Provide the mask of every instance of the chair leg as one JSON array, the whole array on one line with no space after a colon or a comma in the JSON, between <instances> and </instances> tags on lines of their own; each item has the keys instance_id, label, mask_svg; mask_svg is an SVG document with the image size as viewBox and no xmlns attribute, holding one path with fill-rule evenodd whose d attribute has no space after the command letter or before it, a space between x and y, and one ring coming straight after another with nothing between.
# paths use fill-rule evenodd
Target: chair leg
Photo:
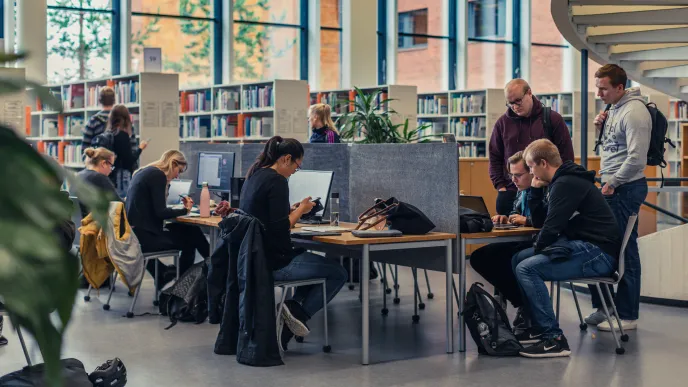
<instances>
[{"instance_id":1,"label":"chair leg","mask_svg":"<svg viewBox=\"0 0 688 387\"><path fill-rule=\"evenodd\" d=\"M17 327L17 332L24 355L28 366L32 366L32 364L25 342L20 327Z\"/></svg>"},{"instance_id":2,"label":"chair leg","mask_svg":"<svg viewBox=\"0 0 688 387\"><path fill-rule=\"evenodd\" d=\"M457 309L458 309L460 304L459 302L459 298L458 293L456 288L456 284L452 275L452 286L456 302L457 302ZM458 310L456 314L460 317L461 310Z\"/></svg>"},{"instance_id":3,"label":"chair leg","mask_svg":"<svg viewBox=\"0 0 688 387\"><path fill-rule=\"evenodd\" d=\"M323 294L323 304L324 326L324 339L325 343L323 347L323 352L327 353L331 352L331 346L329 345L328 326L328 319L327 298L326 283L324 280L322 284Z\"/></svg>"},{"instance_id":4,"label":"chair leg","mask_svg":"<svg viewBox=\"0 0 688 387\"><path fill-rule=\"evenodd\" d=\"M85 302L89 302L91 298L90 295L92 290L92 286L89 284L88 290L86 295L84 296L84 300Z\"/></svg>"},{"instance_id":5,"label":"chair leg","mask_svg":"<svg viewBox=\"0 0 688 387\"><path fill-rule=\"evenodd\" d=\"M611 331L613 337L616 344L616 354L625 354L625 349L621 345L616 334L615 330L613 329L613 325L612 320L607 307L606 302L604 302L604 297L599 283L597 283L596 286L603 308L605 315L610 323Z\"/></svg>"},{"instance_id":6,"label":"chair leg","mask_svg":"<svg viewBox=\"0 0 688 387\"><path fill-rule=\"evenodd\" d=\"M349 284L348 286L349 290L353 291L355 287L354 285L353 278L353 258L349 257ZM360 273L359 276L360 278Z\"/></svg>"},{"instance_id":7,"label":"chair leg","mask_svg":"<svg viewBox=\"0 0 688 387\"><path fill-rule=\"evenodd\" d=\"M413 268L414 278L414 290L417 294L418 300L418 306L420 310L424 310L425 309L425 305L423 302L422 297L420 293L420 287L418 281L418 279L417 268Z\"/></svg>"},{"instance_id":8,"label":"chair leg","mask_svg":"<svg viewBox=\"0 0 688 387\"><path fill-rule=\"evenodd\" d=\"M400 300L398 292L399 288L398 279L398 267L396 264L394 267L394 272L393 276L394 286L393 284L395 296L393 300L394 304L399 304Z\"/></svg>"},{"instance_id":9,"label":"chair leg","mask_svg":"<svg viewBox=\"0 0 688 387\"><path fill-rule=\"evenodd\" d=\"M424 269L424 274L428 291L427 296L428 299L433 299L434 297L434 295L431 289L430 283L429 281L428 274L426 269Z\"/></svg>"},{"instance_id":10,"label":"chair leg","mask_svg":"<svg viewBox=\"0 0 688 387\"><path fill-rule=\"evenodd\" d=\"M103 305L103 309L107 311L108 310L110 309L110 304L111 298L115 288L115 282L118 276L118 272L116 271L115 270L114 278L112 281L112 283L108 297L106 304Z\"/></svg>"},{"instance_id":11,"label":"chair leg","mask_svg":"<svg viewBox=\"0 0 688 387\"><path fill-rule=\"evenodd\" d=\"M419 299L418 301L419 292L417 280L417 275L416 268L411 268L414 281L414 315L412 316L412 320L414 324L419 322L420 316L418 315Z\"/></svg>"},{"instance_id":12,"label":"chair leg","mask_svg":"<svg viewBox=\"0 0 688 387\"><path fill-rule=\"evenodd\" d=\"M159 272L158 267L160 263L158 259L155 259L154 280L154 298L153 303L154 307L159 305L158 296L158 282Z\"/></svg>"},{"instance_id":13,"label":"chair leg","mask_svg":"<svg viewBox=\"0 0 688 387\"><path fill-rule=\"evenodd\" d=\"M560 316L560 283L558 280L556 284L557 294L557 299L556 304L557 302L556 315L556 321L559 322Z\"/></svg>"},{"instance_id":14,"label":"chair leg","mask_svg":"<svg viewBox=\"0 0 688 387\"><path fill-rule=\"evenodd\" d=\"M579 327L582 331L587 330L587 325L584 321L582 315L579 303L573 282L569 282L570 288L571 289L574 300L579 318L580 323Z\"/></svg>"},{"instance_id":15,"label":"chair leg","mask_svg":"<svg viewBox=\"0 0 688 387\"><path fill-rule=\"evenodd\" d=\"M610 287L612 285L604 284L607 295L611 303L613 314L617 321L621 336L621 340L626 343L629 339L629 336L624 332L619 315L616 308L615 303L611 294ZM613 320L609 319L611 329L613 330L613 324L610 322Z\"/></svg>"}]
</instances>

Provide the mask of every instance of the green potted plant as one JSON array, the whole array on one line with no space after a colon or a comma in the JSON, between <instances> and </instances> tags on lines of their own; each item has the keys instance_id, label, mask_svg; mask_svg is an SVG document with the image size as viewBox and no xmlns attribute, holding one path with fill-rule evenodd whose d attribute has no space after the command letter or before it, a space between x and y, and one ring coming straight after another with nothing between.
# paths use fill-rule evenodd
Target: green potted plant
<instances>
[{"instance_id":1,"label":"green potted plant","mask_svg":"<svg viewBox=\"0 0 688 387\"><path fill-rule=\"evenodd\" d=\"M79 263L77 257L61 247L55 231L59 224L71 219L74 208L67 195L61 191L62 182L66 179L70 187L70 194L75 195L91 210L101 225L107 222L108 201L97 189L79 181L73 173L64 169L52 159L37 152L11 128L0 122L0 163L3 167L0 178L6 188L0 191L0 280L0 295L13 326L29 332L36 340L45 363L47 384L61 387L60 362L63 335L70 320L78 284ZM0 95L20 92L27 89L53 110L61 111L63 103L38 84L20 79L0 79ZM0 62L13 62L25 56L0 53Z\"/></svg>"},{"instance_id":2,"label":"green potted plant","mask_svg":"<svg viewBox=\"0 0 688 387\"><path fill-rule=\"evenodd\" d=\"M353 110L346 113L338 118L337 125L340 129L340 135L344 141L368 144L391 143L404 143L427 142L429 136L423 136L422 132L429 127L427 123L420 125L415 129L409 131L409 123L407 118L403 123L394 124L392 117L399 114L394 110L386 108L392 99L382 99L382 91L378 89L369 94L356 87L355 89L357 98L353 101L347 101L354 106Z\"/></svg>"}]
</instances>

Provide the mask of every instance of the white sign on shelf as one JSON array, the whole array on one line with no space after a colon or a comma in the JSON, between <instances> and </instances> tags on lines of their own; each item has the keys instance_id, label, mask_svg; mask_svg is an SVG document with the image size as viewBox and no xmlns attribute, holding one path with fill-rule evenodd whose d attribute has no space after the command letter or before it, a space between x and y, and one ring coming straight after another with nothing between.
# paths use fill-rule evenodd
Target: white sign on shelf
<instances>
[{"instance_id":1,"label":"white sign on shelf","mask_svg":"<svg viewBox=\"0 0 688 387\"><path fill-rule=\"evenodd\" d=\"M143 51L144 63L144 72L162 72L162 57L161 48L144 47Z\"/></svg>"}]
</instances>

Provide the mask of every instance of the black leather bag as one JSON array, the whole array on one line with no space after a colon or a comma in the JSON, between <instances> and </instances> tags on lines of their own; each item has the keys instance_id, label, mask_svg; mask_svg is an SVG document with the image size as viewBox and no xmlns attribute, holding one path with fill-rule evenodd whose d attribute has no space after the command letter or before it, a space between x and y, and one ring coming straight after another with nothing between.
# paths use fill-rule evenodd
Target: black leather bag
<instances>
[{"instance_id":1,"label":"black leather bag","mask_svg":"<svg viewBox=\"0 0 688 387\"><path fill-rule=\"evenodd\" d=\"M47 387L49 384L45 382L45 364L32 365L34 366L25 367L21 370L0 377L0 387ZM64 359L60 361L61 372L63 380L63 386L76 387L94 387L89 378L82 362L76 359Z\"/></svg>"},{"instance_id":2,"label":"black leather bag","mask_svg":"<svg viewBox=\"0 0 688 387\"><path fill-rule=\"evenodd\" d=\"M356 229L366 230L374 227L379 230L383 228L386 224L390 229L399 231L406 235L423 235L433 230L436 226L425 214L416 207L408 203L402 202L393 197L386 200L375 199L375 204L359 216L359 223Z\"/></svg>"},{"instance_id":3,"label":"black leather bag","mask_svg":"<svg viewBox=\"0 0 688 387\"><path fill-rule=\"evenodd\" d=\"M159 310L162 315L170 317L171 325L164 329L172 328L178 321L185 322L193 322L197 324L203 323L208 316L208 298L207 285L206 262L200 262L191 266L180 278L175 284L161 293L159 305Z\"/></svg>"},{"instance_id":4,"label":"black leather bag","mask_svg":"<svg viewBox=\"0 0 688 387\"><path fill-rule=\"evenodd\" d=\"M459 211L460 227L460 233L471 233L488 232L492 231L494 225L489 215L485 213L480 213L468 208L460 207Z\"/></svg>"}]
</instances>

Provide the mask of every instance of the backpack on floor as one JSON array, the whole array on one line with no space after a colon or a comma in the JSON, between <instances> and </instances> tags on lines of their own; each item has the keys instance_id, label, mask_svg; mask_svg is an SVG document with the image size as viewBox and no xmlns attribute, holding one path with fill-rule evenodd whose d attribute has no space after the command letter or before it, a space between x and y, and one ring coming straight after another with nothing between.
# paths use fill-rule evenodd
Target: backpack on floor
<instances>
[{"instance_id":1,"label":"backpack on floor","mask_svg":"<svg viewBox=\"0 0 688 387\"><path fill-rule=\"evenodd\" d=\"M203 262L199 262L191 266L179 279L175 284L161 292L159 304L159 311L164 316L168 316L172 324L164 329L169 329L177 324L177 322L193 322L197 324L203 323L208 318L208 304L207 281L205 269L207 263Z\"/></svg>"},{"instance_id":2,"label":"backpack on floor","mask_svg":"<svg viewBox=\"0 0 688 387\"><path fill-rule=\"evenodd\" d=\"M45 380L45 364L38 364L25 367L21 370L13 372L4 376L0 377L0 387L45 387L49 385ZM61 359L60 365L63 382L63 386L76 387L94 387L91 382L82 362L76 359Z\"/></svg>"},{"instance_id":3,"label":"backpack on floor","mask_svg":"<svg viewBox=\"0 0 688 387\"><path fill-rule=\"evenodd\" d=\"M516 338L513 332L506 313L498 301L493 298L488 292L484 290L482 283L477 282L472 285L467 294L463 312L462 313L467 327L478 348L479 354L486 354L492 356L517 356L523 347Z\"/></svg>"}]
</instances>

